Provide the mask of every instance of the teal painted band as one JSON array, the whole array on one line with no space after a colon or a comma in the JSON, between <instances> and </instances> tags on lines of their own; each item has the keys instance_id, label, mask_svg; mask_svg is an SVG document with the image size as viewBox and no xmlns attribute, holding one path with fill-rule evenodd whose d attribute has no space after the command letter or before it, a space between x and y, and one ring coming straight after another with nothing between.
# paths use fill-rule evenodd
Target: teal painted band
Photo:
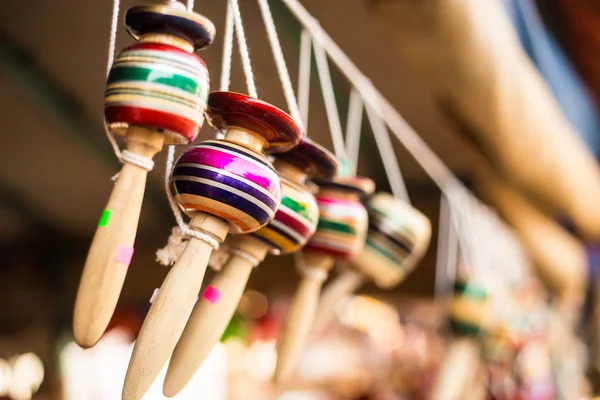
<instances>
[{"instance_id":1,"label":"teal painted band","mask_svg":"<svg viewBox=\"0 0 600 400\"><path fill-rule=\"evenodd\" d=\"M148 82L161 84L182 90L194 95L201 95L204 91L198 81L188 77L170 72L149 68L126 66L121 67L113 67L110 72L108 79L108 84L117 82L130 81Z\"/></svg>"}]
</instances>

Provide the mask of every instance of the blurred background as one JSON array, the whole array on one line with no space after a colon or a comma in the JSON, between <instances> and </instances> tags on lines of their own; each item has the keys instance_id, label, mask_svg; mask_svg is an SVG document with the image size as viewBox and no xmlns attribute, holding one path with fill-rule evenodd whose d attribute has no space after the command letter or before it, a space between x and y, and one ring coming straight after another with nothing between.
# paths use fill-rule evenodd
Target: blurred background
<instances>
[{"instance_id":1,"label":"blurred background","mask_svg":"<svg viewBox=\"0 0 600 400\"><path fill-rule=\"evenodd\" d=\"M175 222L164 193L164 151L155 158L156 168L150 173L132 264L109 332L97 347L83 351L73 343L70 331L75 293L90 241L120 166L102 130L103 102L112 1L31 0L4 2L0 20L0 104L3 142L0 152L0 399L102 400L119 398L132 343L149 307L149 300L168 270L155 262L155 250L163 246ZM531 74L522 79L511 76L522 72L506 59L505 65L480 64L481 70L504 70L507 83L536 77L571 135L565 145L579 149L595 162L585 165L596 176L595 155L600 154L596 99L600 97L600 10L593 0L452 0L302 0L304 6L457 177L494 208L519 232L523 232L510 211L476 185L480 159L510 177L493 137L498 121L468 110L457 92L475 90L465 80L463 64L446 56L448 52L471 52L473 64L482 50L503 52L509 46L493 35L501 31L514 40ZM434 297L441 192L401 143L394 139L394 147L413 205L430 218L434 230L430 247L421 263L400 286L386 292L369 283L340 307L335 321L320 334L313 337L299 367L298 378L289 388L276 388L268 383L275 364L275 341L299 277L290 258L269 258L252 273L249 287L224 338L179 399L427 399L450 340L444 328L445 310ZM259 97L285 109L285 101L258 6L253 0L240 1ZM595 292L592 278L578 286L577 321L572 323L585 356L577 360L583 376L578 396L593 396L595 378ZM270 4L291 77L296 88L302 26L280 0L270 0ZM551 211L533 195L532 206L556 225L581 252L587 275L592 275L594 235L584 235L566 211ZM226 1L196 1L195 10L214 21L218 33L214 45L199 54L207 64L215 90L220 74ZM368 122L364 117L358 172L375 180L378 190L388 191L390 187ZM308 136L332 150L332 144L318 78L312 73ZM351 85L335 67L330 68L342 124L346 122ZM525 393L517 381L512 389L487 393L483 398L576 399L557 390L548 395ZM540 123L522 135L536 131L539 147L529 147L520 168L526 170L539 151L544 152L548 131L555 127ZM463 6L465 20L478 19L470 29L451 31L444 13L459 12ZM231 90L246 91L238 53L234 46ZM133 43L120 20L116 51ZM542 280L547 308L555 307L552 283ZM197 140L212 138L215 133L205 124ZM508 136L505 148L520 148L518 136ZM505 115L516 130L525 117ZM551 164L560 170L572 161L568 156ZM146 398L162 399L160 382ZM126 9L142 2L123 0L121 17ZM490 132L482 130L477 118L489 121ZM536 106L521 99L521 113ZM481 39L464 46L458 44L474 37Z\"/></svg>"}]
</instances>

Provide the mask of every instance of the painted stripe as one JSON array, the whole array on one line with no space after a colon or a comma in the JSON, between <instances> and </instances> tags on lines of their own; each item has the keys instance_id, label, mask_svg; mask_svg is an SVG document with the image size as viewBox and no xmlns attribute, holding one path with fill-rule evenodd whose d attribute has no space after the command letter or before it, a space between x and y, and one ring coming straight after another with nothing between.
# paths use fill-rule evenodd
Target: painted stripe
<instances>
[{"instance_id":1,"label":"painted stripe","mask_svg":"<svg viewBox=\"0 0 600 400\"><path fill-rule=\"evenodd\" d=\"M316 222L309 210L307 206L296 201L289 196L284 196L282 199L281 206L286 207L295 213L299 214L306 219L308 223L312 223Z\"/></svg>"},{"instance_id":2,"label":"painted stripe","mask_svg":"<svg viewBox=\"0 0 600 400\"><path fill-rule=\"evenodd\" d=\"M246 193L232 186L232 183L223 183L207 178L183 175L183 176L173 176L178 193L187 193L217 199L227 204L234 205L236 208L246 210L253 215L257 213L259 215L264 214L268 221L274 217L276 206L271 207L260 199ZM257 218L259 221L263 219Z\"/></svg>"},{"instance_id":3,"label":"painted stripe","mask_svg":"<svg viewBox=\"0 0 600 400\"><path fill-rule=\"evenodd\" d=\"M203 142L198 146L210 147L220 149L226 153L238 156L248 161L256 162L271 170L276 173L277 173L275 169L264 157L245 147L237 144L233 142L229 142L225 140L218 141L212 140L208 140Z\"/></svg>"},{"instance_id":4,"label":"painted stripe","mask_svg":"<svg viewBox=\"0 0 600 400\"><path fill-rule=\"evenodd\" d=\"M298 224L291 220L282 220L279 211L275 218L270 222L269 227L285 235L292 240L297 243L305 242L311 234L310 230L298 231L296 228Z\"/></svg>"},{"instance_id":5,"label":"painted stripe","mask_svg":"<svg viewBox=\"0 0 600 400\"><path fill-rule=\"evenodd\" d=\"M281 205L278 209L276 214L275 219L287 225L304 236L311 235L316 231L316 224L306 219L301 215L289 209L285 205Z\"/></svg>"},{"instance_id":6,"label":"painted stripe","mask_svg":"<svg viewBox=\"0 0 600 400\"><path fill-rule=\"evenodd\" d=\"M170 57L180 60L181 62L185 62L195 66L198 65L206 69L206 65L202 59L195 54L171 45L158 43L137 43L124 50L121 54L128 52L143 52L161 54L168 53Z\"/></svg>"},{"instance_id":7,"label":"painted stripe","mask_svg":"<svg viewBox=\"0 0 600 400\"><path fill-rule=\"evenodd\" d=\"M367 238L366 242L366 246L370 248L371 250L384 257L390 261L396 266L401 267L404 260L400 259L395 255L376 242L370 238Z\"/></svg>"},{"instance_id":8,"label":"painted stripe","mask_svg":"<svg viewBox=\"0 0 600 400\"><path fill-rule=\"evenodd\" d=\"M227 204L222 203L217 200L192 194L179 193L175 196L178 202L185 211L199 211L211 214L223 219L231 224L230 229L232 233L249 233L260 229L262 225L266 224L256 220L252 216L245 212Z\"/></svg>"},{"instance_id":9,"label":"painted stripe","mask_svg":"<svg viewBox=\"0 0 600 400\"><path fill-rule=\"evenodd\" d=\"M151 82L177 88L186 92L193 94L199 94L203 86L198 81L169 70L154 68L147 68L127 66L116 68L112 68L108 78L108 83L130 81L136 81Z\"/></svg>"},{"instance_id":10,"label":"painted stripe","mask_svg":"<svg viewBox=\"0 0 600 400\"><path fill-rule=\"evenodd\" d=\"M115 88L110 84L105 93L105 99L108 98L110 102L117 96L138 96L142 98L160 100L173 103L182 107L190 108L199 111L207 107L205 105L200 98L192 99L186 99L179 96L152 90L145 90L142 88L135 88L122 86L119 88ZM132 101L130 104L135 105L136 101Z\"/></svg>"},{"instance_id":11,"label":"painted stripe","mask_svg":"<svg viewBox=\"0 0 600 400\"><path fill-rule=\"evenodd\" d=\"M187 105L196 109L199 105L205 109L208 97L208 90L198 94L192 94L174 87L158 84L151 82L139 82L127 81L125 82L116 82L108 84L106 88L105 95L117 95L123 92L130 92L137 95L156 97L179 102Z\"/></svg>"},{"instance_id":12,"label":"painted stripe","mask_svg":"<svg viewBox=\"0 0 600 400\"><path fill-rule=\"evenodd\" d=\"M181 156L177 163L187 163L207 165L214 168L226 170L234 174L250 180L264 188L271 193L280 193L281 190L280 181L275 171L267 168L251 160L242 157L238 154L217 149L202 144L189 150Z\"/></svg>"},{"instance_id":13,"label":"painted stripe","mask_svg":"<svg viewBox=\"0 0 600 400\"><path fill-rule=\"evenodd\" d=\"M356 234L357 232L355 228L349 224L339 222L331 220L325 219L321 217L318 222L317 229L319 231L325 230L338 232L346 234Z\"/></svg>"},{"instance_id":14,"label":"painted stripe","mask_svg":"<svg viewBox=\"0 0 600 400\"><path fill-rule=\"evenodd\" d=\"M384 236L396 246L400 248L407 253L411 253L414 248L414 243L407 243L404 241L408 241L408 238L402 237L394 232L390 232L386 230L382 230L377 226L369 224L369 234L373 233L374 234L378 234Z\"/></svg>"},{"instance_id":15,"label":"painted stripe","mask_svg":"<svg viewBox=\"0 0 600 400\"><path fill-rule=\"evenodd\" d=\"M213 173L209 171L204 171L207 177L184 175L174 175L172 179L176 182L178 192L182 193L186 193L181 191L181 183L184 182L187 189L198 189L198 193L192 191L187 193L193 194L197 194L201 196L205 193L209 193L213 188L220 189L223 193L224 202L228 204L237 201L236 198L252 204L259 208L272 218L275 214L277 207L277 203L272 201L270 198L264 196L258 197L252 195L244 190L239 189L235 186L248 187L242 182L233 180L230 182L221 182L209 176ZM258 194L256 192L252 194Z\"/></svg>"},{"instance_id":16,"label":"painted stripe","mask_svg":"<svg viewBox=\"0 0 600 400\"><path fill-rule=\"evenodd\" d=\"M279 201L276 195L266 190L252 181L228 171L219 169L204 165L188 163L177 163L171 175L176 176L184 175L189 176L194 176L212 179L225 184L232 182L239 182L234 186L240 190L246 191L259 199L269 205L270 208L277 208Z\"/></svg>"},{"instance_id":17,"label":"painted stripe","mask_svg":"<svg viewBox=\"0 0 600 400\"><path fill-rule=\"evenodd\" d=\"M112 95L104 98L105 108L114 107L127 107L131 109L143 109L152 110L181 117L197 123L202 123L204 120L204 114L201 108L195 109L177 104L172 102L164 102L158 101L149 96L144 96L124 94Z\"/></svg>"}]
</instances>

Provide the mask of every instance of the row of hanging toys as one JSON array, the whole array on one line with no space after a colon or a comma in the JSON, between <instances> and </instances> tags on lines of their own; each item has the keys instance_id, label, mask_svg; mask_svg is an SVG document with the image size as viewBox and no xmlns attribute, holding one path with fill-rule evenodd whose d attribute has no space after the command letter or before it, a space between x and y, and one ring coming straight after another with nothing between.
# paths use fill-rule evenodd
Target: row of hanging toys
<instances>
[{"instance_id":1,"label":"row of hanging toys","mask_svg":"<svg viewBox=\"0 0 600 400\"><path fill-rule=\"evenodd\" d=\"M447 226L456 230L461 252L461 264L449 305L449 324L453 338L432 393L431 399L485 398L502 399L536 398L551 399L554 392L551 370L537 359L534 369L522 367L531 365L531 358L520 353L525 343L530 346L532 337L539 338L546 327L542 324L531 324L535 329L521 323L536 321L534 310L530 305L532 297L540 301L544 311L544 298L535 291L532 282L537 283L532 276L528 260L515 237L491 210L484 206L460 185L454 185L445 191L451 211L450 217L454 223Z\"/></svg>"},{"instance_id":2,"label":"row of hanging toys","mask_svg":"<svg viewBox=\"0 0 600 400\"><path fill-rule=\"evenodd\" d=\"M370 179L354 176L358 155L350 156L351 151L358 152L363 104L362 97L373 93L360 93L354 88L350 96L351 110L348 116L347 138L353 141L345 146L326 55L321 40L322 33L318 32L314 38L306 31L302 34L301 75L307 83L310 70L311 41L313 48L327 116L336 154L343 162L342 176L328 182L317 180L320 190L316 197L321 213L316 233L309 241L304 251L297 253L296 262L303 277L292 303L278 345L278 356L274 379L276 383L286 383L292 378L301 354L306 345L311 333L324 327L330 319L336 306L343 298L352 293L364 282L373 280L382 288L389 289L399 284L420 260L428 248L431 235L431 224L427 217L410 206L402 177L385 124L368 105L364 104L372 126L393 193L377 193L373 195L374 185ZM322 284L335 262L346 266L338 278L327 286L324 292L320 297ZM300 104L305 106L300 111L306 125L308 112L308 90L301 92ZM299 91L308 87L299 82Z\"/></svg>"}]
</instances>

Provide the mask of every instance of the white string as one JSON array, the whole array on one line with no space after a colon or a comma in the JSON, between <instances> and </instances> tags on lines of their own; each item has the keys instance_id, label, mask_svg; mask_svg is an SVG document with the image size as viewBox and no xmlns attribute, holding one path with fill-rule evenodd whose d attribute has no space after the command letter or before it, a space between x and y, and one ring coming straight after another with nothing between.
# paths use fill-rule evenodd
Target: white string
<instances>
[{"instance_id":1,"label":"white string","mask_svg":"<svg viewBox=\"0 0 600 400\"><path fill-rule=\"evenodd\" d=\"M214 249L219 249L219 242L210 235L193 229L184 221L181 210L173 196L170 184L170 175L171 177L174 162L175 146L168 146L165 175L165 189L170 207L176 219L177 226L172 229L172 232L167 241L167 245L156 252L157 262L165 266L173 265L178 259L185 248L186 240L192 237L203 241L208 244Z\"/></svg>"},{"instance_id":2,"label":"white string","mask_svg":"<svg viewBox=\"0 0 600 400\"><path fill-rule=\"evenodd\" d=\"M267 0L258 0L261 12L266 28L268 38L284 93L289 111L292 117L303 130L305 130L290 78L289 73L281 47L269 5Z\"/></svg>"},{"instance_id":3,"label":"white string","mask_svg":"<svg viewBox=\"0 0 600 400\"><path fill-rule=\"evenodd\" d=\"M318 74L324 99L326 112L335 153L338 159L343 161L347 161L347 157L342 130L330 73L326 54L322 46L320 36L316 36L313 31L313 43Z\"/></svg>"},{"instance_id":4,"label":"white string","mask_svg":"<svg viewBox=\"0 0 600 400\"><path fill-rule=\"evenodd\" d=\"M457 247L456 232L452 223L450 212L450 205L446 197L442 194L440 204L439 223L438 244L435 274L435 296L436 300L444 300L448 294L449 283L454 282L455 278L457 259Z\"/></svg>"},{"instance_id":5,"label":"white string","mask_svg":"<svg viewBox=\"0 0 600 400\"><path fill-rule=\"evenodd\" d=\"M232 57L234 34L234 17L232 7L232 3L228 1L227 6L225 26L223 37L224 38L223 49L220 84L219 91L229 91L231 73L232 63ZM223 130L215 133L216 138L222 140L225 136L225 131Z\"/></svg>"},{"instance_id":6,"label":"white string","mask_svg":"<svg viewBox=\"0 0 600 400\"><path fill-rule=\"evenodd\" d=\"M373 92L370 92L365 95L372 98L369 104L365 105L366 112L371 125L377 147L378 147L391 188L391 190L395 197L402 199L410 204L410 200L406 186L398 162L393 145L390 139L386 124L379 114L375 112L374 108L371 104L379 105L379 102ZM366 85L366 87L372 87L372 85Z\"/></svg>"},{"instance_id":7,"label":"white string","mask_svg":"<svg viewBox=\"0 0 600 400\"><path fill-rule=\"evenodd\" d=\"M234 28L234 18L231 1L227 5L226 17L223 41L223 50L221 74L220 85L219 91L229 91L230 79L232 63L233 38Z\"/></svg>"},{"instance_id":8,"label":"white string","mask_svg":"<svg viewBox=\"0 0 600 400\"><path fill-rule=\"evenodd\" d=\"M187 0L187 7L188 11L193 11L194 5L194 0Z\"/></svg>"},{"instance_id":9,"label":"white string","mask_svg":"<svg viewBox=\"0 0 600 400\"><path fill-rule=\"evenodd\" d=\"M108 53L106 72L106 78L108 78L114 59L116 43L116 35L118 27L118 23L120 6L120 0L113 0L113 5L110 30ZM121 158L121 151L117 142L113 134L110 130L105 119L104 122L104 126L105 132L115 154L120 161Z\"/></svg>"},{"instance_id":10,"label":"white string","mask_svg":"<svg viewBox=\"0 0 600 400\"><path fill-rule=\"evenodd\" d=\"M238 0L230 0L234 17L235 29L238 42L239 50L242 61L242 65L246 81L249 96L255 98L259 97L258 96L250 60L249 51L247 45L244 28L239 7Z\"/></svg>"},{"instance_id":11,"label":"white string","mask_svg":"<svg viewBox=\"0 0 600 400\"><path fill-rule=\"evenodd\" d=\"M358 91L354 88L352 88L349 101L349 108L346 129L346 149L350 166L352 166L353 170L350 175L355 175L358 167L360 142L363 112L363 101Z\"/></svg>"},{"instance_id":12,"label":"white string","mask_svg":"<svg viewBox=\"0 0 600 400\"><path fill-rule=\"evenodd\" d=\"M305 127L308 127L309 102L310 94L310 80L312 52L312 39L310 33L303 29L301 39L301 47L299 65L298 96L298 102L300 118Z\"/></svg>"}]
</instances>

